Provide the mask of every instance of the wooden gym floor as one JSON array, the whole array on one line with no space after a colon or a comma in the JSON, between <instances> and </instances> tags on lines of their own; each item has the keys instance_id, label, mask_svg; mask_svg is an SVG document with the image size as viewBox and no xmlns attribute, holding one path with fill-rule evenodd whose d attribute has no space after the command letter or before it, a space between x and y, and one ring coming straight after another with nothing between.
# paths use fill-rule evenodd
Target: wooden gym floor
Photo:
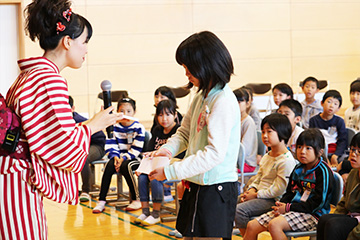
<instances>
[{"instance_id":1,"label":"wooden gym floor","mask_svg":"<svg viewBox=\"0 0 360 240\"><path fill-rule=\"evenodd\" d=\"M75 206L56 203L46 199L44 199L45 212L47 217L49 236L49 240L62 240L83 239L88 240L99 239L103 240L110 239L144 239L148 240L157 239L175 239L177 238L168 236L168 232L174 229L175 225L175 221L162 223L153 226L145 227L133 223L134 219L142 212L140 210L129 212L119 209L107 204L104 212L100 214L93 214L92 211L96 204L95 200L85 203L81 203ZM259 238L259 240L267 240L272 239L268 233L263 233ZM233 239L242 239L241 235L233 235ZM308 238L298 238L299 240L303 240Z\"/></svg>"}]
</instances>

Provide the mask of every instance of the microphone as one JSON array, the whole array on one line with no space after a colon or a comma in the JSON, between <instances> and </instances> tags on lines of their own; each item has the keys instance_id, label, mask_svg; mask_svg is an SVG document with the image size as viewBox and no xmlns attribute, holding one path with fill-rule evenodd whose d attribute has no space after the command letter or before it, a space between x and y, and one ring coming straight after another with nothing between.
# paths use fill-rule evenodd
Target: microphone
<instances>
[{"instance_id":1,"label":"microphone","mask_svg":"<svg viewBox=\"0 0 360 240\"><path fill-rule=\"evenodd\" d=\"M111 89L112 85L110 81L109 80L105 80L101 82L101 88L103 92L104 109L106 109L112 105L111 98ZM108 138L113 138L113 127L112 125L108 127L107 126L106 130ZM111 111L110 113L112 113Z\"/></svg>"}]
</instances>

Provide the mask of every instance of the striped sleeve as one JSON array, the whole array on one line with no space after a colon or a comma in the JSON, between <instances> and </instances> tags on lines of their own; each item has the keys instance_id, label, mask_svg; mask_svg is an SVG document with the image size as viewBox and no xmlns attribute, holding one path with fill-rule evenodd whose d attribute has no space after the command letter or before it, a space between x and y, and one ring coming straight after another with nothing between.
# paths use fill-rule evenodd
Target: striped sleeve
<instances>
[{"instance_id":1,"label":"striped sleeve","mask_svg":"<svg viewBox=\"0 0 360 240\"><path fill-rule=\"evenodd\" d=\"M72 115L68 102L68 95L66 81L57 74L43 73L34 73L33 80L28 82L23 88L20 100L20 113L22 117L22 123L29 145L31 153L36 155L53 166L70 170L74 172L80 172L87 156L90 142L91 131L86 125L76 127Z\"/></svg>"}]
</instances>

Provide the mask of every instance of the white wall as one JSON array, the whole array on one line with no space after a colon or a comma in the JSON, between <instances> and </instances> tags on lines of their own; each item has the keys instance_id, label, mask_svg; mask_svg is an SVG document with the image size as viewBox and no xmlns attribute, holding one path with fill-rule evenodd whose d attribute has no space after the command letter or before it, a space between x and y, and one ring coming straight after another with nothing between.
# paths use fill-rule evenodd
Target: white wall
<instances>
[{"instance_id":1,"label":"white wall","mask_svg":"<svg viewBox=\"0 0 360 240\"><path fill-rule=\"evenodd\" d=\"M0 40L0 92L4 97L8 89L16 78L19 72L17 64L17 61L19 57L18 42L18 22L17 9L16 5L4 4L0 4L0 31L1 35Z\"/></svg>"}]
</instances>

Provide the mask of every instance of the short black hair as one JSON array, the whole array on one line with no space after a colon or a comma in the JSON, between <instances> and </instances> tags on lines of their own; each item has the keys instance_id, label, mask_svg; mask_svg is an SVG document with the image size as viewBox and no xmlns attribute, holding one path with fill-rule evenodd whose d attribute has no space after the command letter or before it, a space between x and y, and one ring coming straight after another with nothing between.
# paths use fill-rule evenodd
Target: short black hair
<instances>
[{"instance_id":1,"label":"short black hair","mask_svg":"<svg viewBox=\"0 0 360 240\"><path fill-rule=\"evenodd\" d=\"M315 82L318 90L320 88L319 81L314 77L310 76L306 78L302 83L302 87L308 82Z\"/></svg>"},{"instance_id":2,"label":"short black hair","mask_svg":"<svg viewBox=\"0 0 360 240\"><path fill-rule=\"evenodd\" d=\"M162 100L164 101L160 101L156 108L156 116L158 116L162 113L170 113L176 116L176 104L171 100Z\"/></svg>"},{"instance_id":3,"label":"short black hair","mask_svg":"<svg viewBox=\"0 0 360 240\"><path fill-rule=\"evenodd\" d=\"M273 113L269 115L268 115L262 120L261 125L261 129L263 130L264 125L267 123L271 129L272 129L277 132L279 140L280 141L284 140L284 141L286 145L288 141L291 136L292 132L292 127L290 122L288 118L284 115L282 115L278 113Z\"/></svg>"},{"instance_id":4,"label":"short black hair","mask_svg":"<svg viewBox=\"0 0 360 240\"><path fill-rule=\"evenodd\" d=\"M293 91L292 89L288 84L284 83L280 83L276 85L275 85L272 90L273 93L275 89L276 89L285 94L291 97L292 100L293 98Z\"/></svg>"},{"instance_id":5,"label":"short black hair","mask_svg":"<svg viewBox=\"0 0 360 240\"><path fill-rule=\"evenodd\" d=\"M325 93L322 99L322 103L324 103L327 98L332 97L338 100L340 104L339 105L340 108L342 104L342 98L340 92L336 90L329 90L326 92Z\"/></svg>"},{"instance_id":6,"label":"short black hair","mask_svg":"<svg viewBox=\"0 0 360 240\"><path fill-rule=\"evenodd\" d=\"M201 31L203 32L196 33L184 40L179 46L176 51L176 60L179 65L185 65L190 73L199 80L199 86L198 91L202 90L205 92L212 89L215 86L219 84L221 90L229 82L234 70L233 63L230 53L223 43L214 33L207 31ZM193 86L189 83L189 87Z\"/></svg>"},{"instance_id":7,"label":"short black hair","mask_svg":"<svg viewBox=\"0 0 360 240\"><path fill-rule=\"evenodd\" d=\"M134 110L135 112L136 110L136 101L130 98L122 98L118 100L117 106L117 110L119 109L123 102L124 103L130 103Z\"/></svg>"},{"instance_id":8,"label":"short black hair","mask_svg":"<svg viewBox=\"0 0 360 240\"><path fill-rule=\"evenodd\" d=\"M237 89L233 91L233 92L236 97L237 101L240 102L244 102L242 101L249 102L249 94L247 90L240 88Z\"/></svg>"},{"instance_id":9,"label":"short black hair","mask_svg":"<svg viewBox=\"0 0 360 240\"><path fill-rule=\"evenodd\" d=\"M360 132L356 133L358 134L355 134L350 143L350 147L360 147Z\"/></svg>"},{"instance_id":10,"label":"short black hair","mask_svg":"<svg viewBox=\"0 0 360 240\"><path fill-rule=\"evenodd\" d=\"M355 81L351 83L350 88L350 93L355 92L360 92L360 79L359 81L355 80Z\"/></svg>"},{"instance_id":11,"label":"short black hair","mask_svg":"<svg viewBox=\"0 0 360 240\"><path fill-rule=\"evenodd\" d=\"M325 148L325 140L323 135L319 129L317 128L309 128L305 130L299 135L299 136L296 142L296 148L303 145L310 146L314 149L315 153L316 156L320 157L320 150Z\"/></svg>"},{"instance_id":12,"label":"short black hair","mask_svg":"<svg viewBox=\"0 0 360 240\"><path fill-rule=\"evenodd\" d=\"M295 116L302 116L303 109L301 104L296 100L292 99L286 99L280 103L279 108L282 106L285 106L289 108L293 113L294 111Z\"/></svg>"}]
</instances>

